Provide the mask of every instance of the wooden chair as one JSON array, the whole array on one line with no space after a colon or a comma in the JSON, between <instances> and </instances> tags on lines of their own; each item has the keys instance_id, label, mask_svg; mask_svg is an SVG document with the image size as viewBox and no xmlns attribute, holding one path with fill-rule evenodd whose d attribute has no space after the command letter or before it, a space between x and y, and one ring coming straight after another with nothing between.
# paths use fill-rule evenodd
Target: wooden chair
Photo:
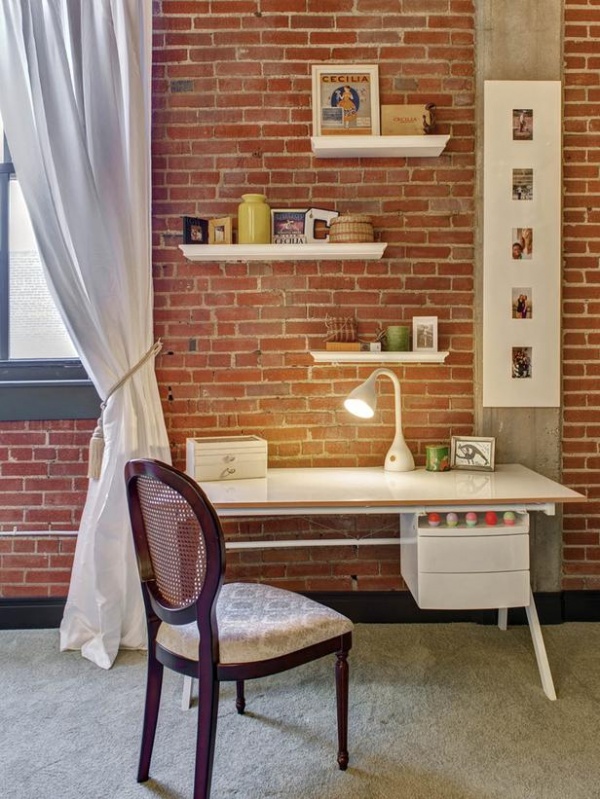
<instances>
[{"instance_id":1,"label":"wooden chair","mask_svg":"<svg viewBox=\"0 0 600 799\"><path fill-rule=\"evenodd\" d=\"M280 672L334 653L337 703L338 765L343 770L347 769L348 667L347 656L352 644L352 621L335 611L295 593L262 584L224 583L225 549L221 525L215 511L202 489L190 477L170 466L153 460L142 459L129 462L125 468L128 502L147 618L148 642L148 665L144 720L137 780L142 783L148 779L159 709L164 666L186 676L198 679L198 716L195 769L194 799L209 799L215 741L220 681L236 681L236 708L241 715L245 709L244 680Z\"/></svg>"}]
</instances>

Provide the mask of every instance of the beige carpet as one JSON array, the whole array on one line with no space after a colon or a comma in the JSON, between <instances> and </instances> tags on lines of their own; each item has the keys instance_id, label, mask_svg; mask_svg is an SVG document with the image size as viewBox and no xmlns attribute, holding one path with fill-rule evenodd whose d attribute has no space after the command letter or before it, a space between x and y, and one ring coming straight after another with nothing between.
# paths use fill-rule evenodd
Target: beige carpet
<instances>
[{"instance_id":1,"label":"beige carpet","mask_svg":"<svg viewBox=\"0 0 600 799\"><path fill-rule=\"evenodd\" d=\"M357 625L351 664L350 769L344 774L336 768L334 699L332 662L327 660L247 685L247 716L235 714L233 685L222 687L212 799L544 799L600 799L600 624L568 624L543 628L558 696L552 703L543 695L527 627L513 627L506 631L474 624L430 625ZM143 786L135 783L145 674L145 654L124 651L110 672L99 669L76 653L58 653L58 631L0 631L1 724L0 789L1 799L119 799L163 797L174 799L191 797L196 710L180 711L181 680L168 673L150 781Z\"/></svg>"}]
</instances>

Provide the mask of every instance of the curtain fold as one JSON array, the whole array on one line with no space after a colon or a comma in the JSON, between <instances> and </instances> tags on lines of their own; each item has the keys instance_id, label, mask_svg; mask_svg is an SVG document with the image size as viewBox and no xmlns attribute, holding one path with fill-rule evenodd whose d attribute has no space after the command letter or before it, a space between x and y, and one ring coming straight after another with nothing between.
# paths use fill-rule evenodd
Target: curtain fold
<instances>
[{"instance_id":1,"label":"curtain fold","mask_svg":"<svg viewBox=\"0 0 600 799\"><path fill-rule=\"evenodd\" d=\"M152 14L152 0L0 0L0 110L19 181L30 213L49 287L84 365L102 398L147 352L153 344L151 252L150 90ZM82 654L103 668L110 668L120 647L141 648L146 644L145 618L129 525L123 478L124 462L133 457L153 457L170 462L169 447L152 358L109 398L104 414L105 446L101 479L90 481L79 532L69 593L60 632L60 649L81 649Z\"/></svg>"}]
</instances>

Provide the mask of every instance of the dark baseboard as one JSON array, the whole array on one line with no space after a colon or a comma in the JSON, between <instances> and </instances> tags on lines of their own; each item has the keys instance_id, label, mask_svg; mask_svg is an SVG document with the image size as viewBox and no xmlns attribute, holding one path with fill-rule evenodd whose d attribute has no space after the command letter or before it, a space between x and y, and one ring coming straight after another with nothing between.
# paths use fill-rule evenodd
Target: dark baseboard
<instances>
[{"instance_id":1,"label":"dark baseboard","mask_svg":"<svg viewBox=\"0 0 600 799\"><path fill-rule=\"evenodd\" d=\"M498 614L493 610L421 610L409 592L370 592L306 592L308 596L346 615L356 623L434 623L471 622L483 624L496 624ZM566 591L551 593L535 593L535 600L540 622L547 625L573 621L600 622L600 591ZM32 629L59 628L66 599L24 598L15 599L0 599L0 629ZM524 608L509 609L509 624L526 624L527 620Z\"/></svg>"},{"instance_id":2,"label":"dark baseboard","mask_svg":"<svg viewBox=\"0 0 600 799\"><path fill-rule=\"evenodd\" d=\"M600 591L563 591L564 621L600 621Z\"/></svg>"},{"instance_id":3,"label":"dark baseboard","mask_svg":"<svg viewBox=\"0 0 600 799\"><path fill-rule=\"evenodd\" d=\"M419 608L409 591L399 592L322 592L306 593L312 598L343 613L357 623L429 623L472 622L484 624L497 624L497 614L496 610L424 610ZM536 608L541 623L547 625L573 621L600 621L600 591L569 591L567 592L543 592L535 593ZM525 608L511 608L508 614L509 624L527 624Z\"/></svg>"},{"instance_id":4,"label":"dark baseboard","mask_svg":"<svg viewBox=\"0 0 600 799\"><path fill-rule=\"evenodd\" d=\"M62 619L66 598L51 599L47 598L9 598L0 600L0 629L35 629L58 628Z\"/></svg>"}]
</instances>

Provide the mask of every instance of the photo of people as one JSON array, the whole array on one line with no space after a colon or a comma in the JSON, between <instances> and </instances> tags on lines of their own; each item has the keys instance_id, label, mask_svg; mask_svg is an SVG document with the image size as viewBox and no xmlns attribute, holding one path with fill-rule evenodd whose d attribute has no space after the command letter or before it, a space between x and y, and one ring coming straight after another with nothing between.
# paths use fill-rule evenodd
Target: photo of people
<instances>
[{"instance_id":1,"label":"photo of people","mask_svg":"<svg viewBox=\"0 0 600 799\"><path fill-rule=\"evenodd\" d=\"M512 319L532 319L532 288L512 288Z\"/></svg>"},{"instance_id":2,"label":"photo of people","mask_svg":"<svg viewBox=\"0 0 600 799\"><path fill-rule=\"evenodd\" d=\"M512 347L512 377L518 379L532 377L532 347Z\"/></svg>"},{"instance_id":3,"label":"photo of people","mask_svg":"<svg viewBox=\"0 0 600 799\"><path fill-rule=\"evenodd\" d=\"M533 200L533 169L527 168L517 168L512 170L512 199L520 201Z\"/></svg>"},{"instance_id":4,"label":"photo of people","mask_svg":"<svg viewBox=\"0 0 600 799\"><path fill-rule=\"evenodd\" d=\"M512 228L512 257L514 260L531 259L533 255L533 228Z\"/></svg>"},{"instance_id":5,"label":"photo of people","mask_svg":"<svg viewBox=\"0 0 600 799\"><path fill-rule=\"evenodd\" d=\"M513 140L533 140L533 109L513 109L512 114L512 122Z\"/></svg>"}]
</instances>

